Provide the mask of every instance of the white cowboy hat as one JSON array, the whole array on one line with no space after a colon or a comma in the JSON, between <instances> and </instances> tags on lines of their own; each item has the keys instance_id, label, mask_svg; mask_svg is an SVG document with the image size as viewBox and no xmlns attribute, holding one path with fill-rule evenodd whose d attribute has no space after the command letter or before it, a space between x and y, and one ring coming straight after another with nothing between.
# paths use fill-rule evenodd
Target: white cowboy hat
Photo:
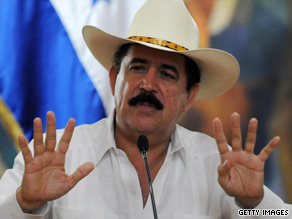
<instances>
[{"instance_id":1,"label":"white cowboy hat","mask_svg":"<svg viewBox=\"0 0 292 219\"><path fill-rule=\"evenodd\" d=\"M199 31L196 24L192 18L182 0L148 0L136 14L129 31L126 39L118 37L108 34L97 28L92 26L87 26L83 27L83 37L88 47L96 59L108 70L111 68L114 54L123 44L132 43L137 43L154 48L182 54L189 57L197 63L201 73L201 81L197 99L208 99L222 94L232 87L238 79L240 70L237 60L230 54L221 50L207 48L205 49L199 49Z\"/></svg>"}]
</instances>

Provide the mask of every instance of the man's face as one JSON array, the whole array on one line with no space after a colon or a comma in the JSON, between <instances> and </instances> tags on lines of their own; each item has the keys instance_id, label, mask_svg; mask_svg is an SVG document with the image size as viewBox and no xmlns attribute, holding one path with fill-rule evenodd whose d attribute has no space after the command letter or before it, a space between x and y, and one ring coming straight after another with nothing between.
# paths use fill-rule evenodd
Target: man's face
<instances>
[{"instance_id":1,"label":"man's face","mask_svg":"<svg viewBox=\"0 0 292 219\"><path fill-rule=\"evenodd\" d=\"M156 131L161 133L170 134L174 129L176 121L181 113L188 110L196 95L198 90L198 86L196 86L189 92L186 91L186 82L185 59L182 55L158 50L136 44L131 46L127 54L122 61L120 71L117 75L114 66L110 71L110 76L112 92L115 98L116 112L116 122L118 127L122 130L131 130L138 134L147 134Z\"/></svg>"}]
</instances>

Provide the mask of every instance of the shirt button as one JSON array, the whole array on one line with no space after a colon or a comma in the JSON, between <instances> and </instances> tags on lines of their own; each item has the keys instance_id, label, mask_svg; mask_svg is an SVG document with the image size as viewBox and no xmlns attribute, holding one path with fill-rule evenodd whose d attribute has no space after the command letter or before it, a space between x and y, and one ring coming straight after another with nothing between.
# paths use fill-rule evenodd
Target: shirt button
<instances>
[{"instance_id":1,"label":"shirt button","mask_svg":"<svg viewBox=\"0 0 292 219\"><path fill-rule=\"evenodd\" d=\"M135 190L131 190L131 194L136 195L137 194Z\"/></svg>"}]
</instances>

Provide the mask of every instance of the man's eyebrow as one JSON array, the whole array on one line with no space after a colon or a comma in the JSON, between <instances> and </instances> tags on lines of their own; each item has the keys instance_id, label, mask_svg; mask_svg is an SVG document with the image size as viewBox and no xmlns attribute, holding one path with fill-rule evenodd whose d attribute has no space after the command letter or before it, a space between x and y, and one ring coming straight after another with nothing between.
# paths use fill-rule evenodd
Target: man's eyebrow
<instances>
[{"instance_id":1,"label":"man's eyebrow","mask_svg":"<svg viewBox=\"0 0 292 219\"><path fill-rule=\"evenodd\" d=\"M179 72L175 66L167 64L162 64L162 68L167 69L173 71L176 75L178 79L179 77Z\"/></svg>"},{"instance_id":2,"label":"man's eyebrow","mask_svg":"<svg viewBox=\"0 0 292 219\"><path fill-rule=\"evenodd\" d=\"M163 64L160 66L164 69L170 70L174 72L176 75L178 79L179 77L179 72L175 66L167 64ZM147 64L151 62L150 61L146 59L142 58L133 58L129 63L129 65L137 63Z\"/></svg>"},{"instance_id":3,"label":"man's eyebrow","mask_svg":"<svg viewBox=\"0 0 292 219\"><path fill-rule=\"evenodd\" d=\"M131 64L140 63L145 64L149 63L149 61L143 58L134 58L129 62L129 66Z\"/></svg>"}]
</instances>

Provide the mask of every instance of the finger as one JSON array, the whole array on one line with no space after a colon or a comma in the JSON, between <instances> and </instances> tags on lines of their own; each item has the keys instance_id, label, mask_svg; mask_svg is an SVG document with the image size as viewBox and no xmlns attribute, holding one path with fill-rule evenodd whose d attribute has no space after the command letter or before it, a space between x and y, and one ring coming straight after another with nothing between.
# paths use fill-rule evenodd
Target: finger
<instances>
[{"instance_id":1,"label":"finger","mask_svg":"<svg viewBox=\"0 0 292 219\"><path fill-rule=\"evenodd\" d=\"M87 162L81 166L70 176L69 177L69 186L71 190L78 182L89 174L94 168L94 167L93 163L89 162Z\"/></svg>"},{"instance_id":2,"label":"finger","mask_svg":"<svg viewBox=\"0 0 292 219\"><path fill-rule=\"evenodd\" d=\"M25 136L21 135L19 135L19 139L18 137L20 147L21 149L25 164L29 164L32 160L33 159L32 154L28 146Z\"/></svg>"},{"instance_id":3,"label":"finger","mask_svg":"<svg viewBox=\"0 0 292 219\"><path fill-rule=\"evenodd\" d=\"M240 124L240 115L237 113L233 113L231 116L231 139L232 151L241 151L242 149L242 140Z\"/></svg>"},{"instance_id":4,"label":"finger","mask_svg":"<svg viewBox=\"0 0 292 219\"><path fill-rule=\"evenodd\" d=\"M267 160L270 155L278 145L280 142L280 137L278 136L276 137L275 137L263 148L258 157L260 157L258 158L264 162Z\"/></svg>"},{"instance_id":5,"label":"finger","mask_svg":"<svg viewBox=\"0 0 292 219\"><path fill-rule=\"evenodd\" d=\"M39 118L35 118L33 124L34 122L34 155L36 156L42 154L44 152L43 137L43 131L42 120Z\"/></svg>"},{"instance_id":6,"label":"finger","mask_svg":"<svg viewBox=\"0 0 292 219\"><path fill-rule=\"evenodd\" d=\"M220 154L223 154L229 151L227 144L227 143L222 127L221 122L219 118L215 118L213 121L213 131L217 145L218 149Z\"/></svg>"},{"instance_id":7,"label":"finger","mask_svg":"<svg viewBox=\"0 0 292 219\"><path fill-rule=\"evenodd\" d=\"M230 171L231 167L230 162L227 160L226 160L218 166L218 181L220 185L224 187L224 185L226 185L229 180Z\"/></svg>"},{"instance_id":8,"label":"finger","mask_svg":"<svg viewBox=\"0 0 292 219\"><path fill-rule=\"evenodd\" d=\"M47 119L46 134L46 138L45 143L47 152L48 151L53 151L55 150L56 142L56 125L55 116L53 112L51 111L50 110L47 114Z\"/></svg>"},{"instance_id":9,"label":"finger","mask_svg":"<svg viewBox=\"0 0 292 219\"><path fill-rule=\"evenodd\" d=\"M66 126L63 134L60 140L59 145L57 150L61 152L62 153L66 154L67 151L72 137L75 125L75 120L71 118L68 122Z\"/></svg>"},{"instance_id":10,"label":"finger","mask_svg":"<svg viewBox=\"0 0 292 219\"><path fill-rule=\"evenodd\" d=\"M248 131L246 141L245 147L245 151L249 153L253 153L254 151L255 144L256 140L256 134L258 125L258 121L254 118L252 118L249 123Z\"/></svg>"}]
</instances>

